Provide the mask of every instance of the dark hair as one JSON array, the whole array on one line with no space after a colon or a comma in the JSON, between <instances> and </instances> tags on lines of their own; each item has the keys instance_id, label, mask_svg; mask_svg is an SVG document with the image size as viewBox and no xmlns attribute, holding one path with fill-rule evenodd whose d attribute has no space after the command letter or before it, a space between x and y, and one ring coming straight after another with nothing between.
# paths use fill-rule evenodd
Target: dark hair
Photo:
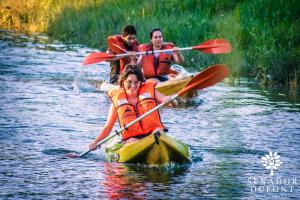
<instances>
[{"instance_id":1,"label":"dark hair","mask_svg":"<svg viewBox=\"0 0 300 200\"><path fill-rule=\"evenodd\" d=\"M134 26L132 25L128 25L123 28L123 33L122 34L124 37L131 34L132 35L136 35L136 30Z\"/></svg>"},{"instance_id":2,"label":"dark hair","mask_svg":"<svg viewBox=\"0 0 300 200\"><path fill-rule=\"evenodd\" d=\"M159 28L155 28L151 30L150 33L150 39L152 39L153 33L156 31L160 31L163 37L163 35L162 30Z\"/></svg>"},{"instance_id":3,"label":"dark hair","mask_svg":"<svg viewBox=\"0 0 300 200\"><path fill-rule=\"evenodd\" d=\"M139 66L133 64L129 64L127 65L126 65L124 69L119 78L118 83L120 87L123 87L124 86L124 82L130 74L132 74L136 75L136 76L138 80L138 81L143 82L145 81L144 78L143 74Z\"/></svg>"}]
</instances>

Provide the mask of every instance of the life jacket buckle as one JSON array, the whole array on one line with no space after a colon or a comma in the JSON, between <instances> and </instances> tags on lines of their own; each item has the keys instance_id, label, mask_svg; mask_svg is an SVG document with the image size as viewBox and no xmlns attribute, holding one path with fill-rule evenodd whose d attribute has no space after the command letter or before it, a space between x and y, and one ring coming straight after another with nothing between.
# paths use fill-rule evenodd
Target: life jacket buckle
<instances>
[{"instance_id":1,"label":"life jacket buckle","mask_svg":"<svg viewBox=\"0 0 300 200\"><path fill-rule=\"evenodd\" d=\"M158 131L157 130L154 134L155 144L159 144L159 140L158 140L161 135L162 134Z\"/></svg>"}]
</instances>

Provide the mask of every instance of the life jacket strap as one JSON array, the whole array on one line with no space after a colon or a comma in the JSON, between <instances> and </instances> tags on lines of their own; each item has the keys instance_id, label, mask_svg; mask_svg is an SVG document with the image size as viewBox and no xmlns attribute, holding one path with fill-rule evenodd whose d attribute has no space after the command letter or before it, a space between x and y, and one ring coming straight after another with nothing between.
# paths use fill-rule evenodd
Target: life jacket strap
<instances>
[{"instance_id":1,"label":"life jacket strap","mask_svg":"<svg viewBox=\"0 0 300 200\"><path fill-rule=\"evenodd\" d=\"M116 129L115 131L118 136L120 135L120 131L119 133Z\"/></svg>"}]
</instances>

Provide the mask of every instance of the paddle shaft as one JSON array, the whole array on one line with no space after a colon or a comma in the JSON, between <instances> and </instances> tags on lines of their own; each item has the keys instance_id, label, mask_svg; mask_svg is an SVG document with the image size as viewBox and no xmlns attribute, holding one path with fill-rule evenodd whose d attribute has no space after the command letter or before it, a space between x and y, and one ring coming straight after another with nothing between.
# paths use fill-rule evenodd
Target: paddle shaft
<instances>
[{"instance_id":1,"label":"paddle shaft","mask_svg":"<svg viewBox=\"0 0 300 200\"><path fill-rule=\"evenodd\" d=\"M116 133L112 135L103 140L99 143L97 144L97 148L101 146L101 145L105 143L120 133ZM93 150L88 149L90 150L87 150L80 154L78 157L82 157L92 151Z\"/></svg>"},{"instance_id":2,"label":"paddle shaft","mask_svg":"<svg viewBox=\"0 0 300 200\"><path fill-rule=\"evenodd\" d=\"M173 100L179 96L183 95L185 93L190 90L197 90L205 88L213 85L219 82L229 75L229 70L223 65L215 65L210 67L199 73L190 80L183 89L181 89L178 93L174 95L167 101L161 104L150 110L146 113L142 115L138 118L134 120L120 129L114 134L110 136L101 142L97 144L97 147L100 147L101 145L117 135L118 135L124 130L131 126L160 108L169 103ZM81 157L85 155L91 151L92 150L87 150L79 155L79 157Z\"/></svg>"},{"instance_id":3,"label":"paddle shaft","mask_svg":"<svg viewBox=\"0 0 300 200\"><path fill-rule=\"evenodd\" d=\"M138 122L147 116L151 114L155 111L159 109L165 105L169 103L175 99L180 95L176 94L172 96L168 101L161 104L150 110L142 115L136 119L127 124L123 127L118 130L115 131L116 133L110 136L103 140L99 143L97 144L97 148L101 147L100 146L108 141L114 137L118 135L120 135L121 132ZM88 153L92 151L92 150L89 149L79 155L79 157L82 157Z\"/></svg>"},{"instance_id":4,"label":"paddle shaft","mask_svg":"<svg viewBox=\"0 0 300 200\"><path fill-rule=\"evenodd\" d=\"M117 54L110 54L99 52L92 53L85 57L84 62L83 60L83 65L93 64L98 62L107 61L122 59L122 58L130 56L149 55L157 53L161 53L165 52L165 54L174 52L174 49L154 50L153 50L142 52L129 53L125 51L125 50L121 48L122 52L124 52L125 53ZM179 48L175 51L195 50L202 51L200 52L211 54L222 54L231 52L231 46L229 42L224 39L212 39L214 40L209 40L200 44L197 46ZM115 45L116 47L120 49L120 47Z\"/></svg>"},{"instance_id":5,"label":"paddle shaft","mask_svg":"<svg viewBox=\"0 0 300 200\"><path fill-rule=\"evenodd\" d=\"M179 51L194 50L206 49L213 48L217 48L216 45L201 45L203 46L188 47L178 48ZM162 50L156 50L141 52L136 52L135 55L145 55L159 53L170 52L174 52L174 49L166 49ZM116 58L130 56L130 54L129 53L126 53L122 54L115 54Z\"/></svg>"},{"instance_id":6,"label":"paddle shaft","mask_svg":"<svg viewBox=\"0 0 300 200\"><path fill-rule=\"evenodd\" d=\"M170 52L174 52L174 50L172 49L166 49L164 50L156 50L141 52L136 52L135 55L148 55L157 53ZM114 55L118 58L121 57L131 56L130 55L129 53L126 53L122 54L118 54ZM180 51L189 50L193 49L193 47L187 47L183 48L179 48Z\"/></svg>"}]
</instances>

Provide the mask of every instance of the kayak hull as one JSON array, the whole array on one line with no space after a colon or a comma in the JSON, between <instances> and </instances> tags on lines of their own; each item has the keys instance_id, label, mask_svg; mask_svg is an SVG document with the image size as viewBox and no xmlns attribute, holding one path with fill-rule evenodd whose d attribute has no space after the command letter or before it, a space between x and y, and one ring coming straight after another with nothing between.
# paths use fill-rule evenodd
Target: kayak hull
<instances>
[{"instance_id":1,"label":"kayak hull","mask_svg":"<svg viewBox=\"0 0 300 200\"><path fill-rule=\"evenodd\" d=\"M187 163L191 162L190 155L190 150L188 146L182 142L175 139L163 133L156 132L149 135L137 141L127 144L116 143L110 147L106 148L106 155L108 160L112 162L127 163L140 163L150 165L166 165L170 163Z\"/></svg>"},{"instance_id":2,"label":"kayak hull","mask_svg":"<svg viewBox=\"0 0 300 200\"><path fill-rule=\"evenodd\" d=\"M157 84L156 89L163 94L167 96L176 94L177 93L183 88L184 88L187 83L192 79L192 76L188 76L183 78L171 80ZM182 97L187 98L192 98L196 96L197 96L197 90L191 90L182 95Z\"/></svg>"}]
</instances>

